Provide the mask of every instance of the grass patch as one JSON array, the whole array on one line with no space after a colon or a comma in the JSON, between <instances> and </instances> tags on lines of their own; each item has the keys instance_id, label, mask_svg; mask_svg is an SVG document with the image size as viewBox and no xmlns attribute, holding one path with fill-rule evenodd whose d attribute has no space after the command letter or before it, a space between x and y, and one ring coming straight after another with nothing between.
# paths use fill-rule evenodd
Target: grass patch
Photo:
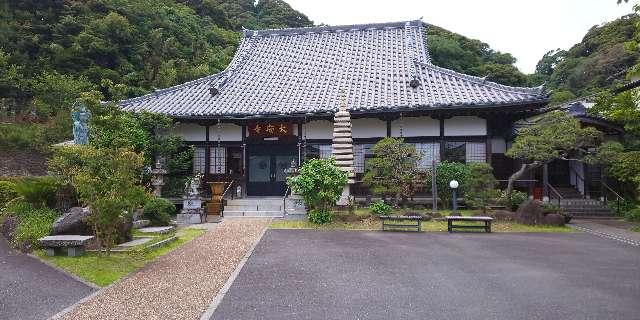
<instances>
[{"instance_id":1,"label":"grass patch","mask_svg":"<svg viewBox=\"0 0 640 320\"><path fill-rule=\"evenodd\" d=\"M635 226L630 229L632 231L636 232L640 232L640 225L636 226Z\"/></svg>"},{"instance_id":2,"label":"grass patch","mask_svg":"<svg viewBox=\"0 0 640 320\"><path fill-rule=\"evenodd\" d=\"M176 234L178 239L161 247L148 250L142 249L124 253L115 252L108 256L99 255L98 253L88 252L84 255L80 257L54 256L55 257L46 256L43 250L37 250L35 253L38 257L101 287L106 286L118 280L159 257L167 254L182 245L205 233L207 230L199 229L184 228L179 230Z\"/></svg>"},{"instance_id":3,"label":"grass patch","mask_svg":"<svg viewBox=\"0 0 640 320\"><path fill-rule=\"evenodd\" d=\"M375 216L371 216L369 208L357 208L353 214L360 219L353 221L344 221L340 216L349 214L346 212L337 212L332 222L326 224L320 225L312 223L307 220L294 221L286 220L274 220L270 225L270 229L303 229L326 230L381 230L381 221ZM574 229L568 227L542 226L532 226L511 222L493 222L492 227L492 232L575 232ZM422 222L421 232L447 232L447 221L430 220ZM407 212L431 213L429 210L395 209L389 214L394 215L401 215ZM464 216L483 215L477 210L471 210L466 209L457 211L460 215ZM451 215L451 210L438 210L441 216ZM456 224L478 224L471 222L456 222Z\"/></svg>"}]
</instances>

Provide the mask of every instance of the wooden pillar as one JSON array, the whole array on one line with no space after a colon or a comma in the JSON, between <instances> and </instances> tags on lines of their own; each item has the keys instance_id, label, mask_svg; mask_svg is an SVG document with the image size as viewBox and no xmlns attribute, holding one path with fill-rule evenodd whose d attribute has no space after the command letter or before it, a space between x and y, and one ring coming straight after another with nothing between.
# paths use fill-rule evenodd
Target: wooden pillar
<instances>
[{"instance_id":1,"label":"wooden pillar","mask_svg":"<svg viewBox=\"0 0 640 320\"><path fill-rule=\"evenodd\" d=\"M204 145L205 151L205 170L204 174L206 178L205 177L205 181L209 179L211 174L210 169L211 153L210 138L209 133L210 135L210 125L206 125L205 128L205 147Z\"/></svg>"},{"instance_id":2,"label":"wooden pillar","mask_svg":"<svg viewBox=\"0 0 640 320\"><path fill-rule=\"evenodd\" d=\"M543 181L543 191L542 198L544 202L546 202L550 201L548 185L548 165L546 162L543 166L543 173L542 177Z\"/></svg>"},{"instance_id":3,"label":"wooden pillar","mask_svg":"<svg viewBox=\"0 0 640 320\"><path fill-rule=\"evenodd\" d=\"M439 117L439 130L440 136L439 134L440 150L440 157L439 155L440 161L444 161L445 145L445 135L444 124L445 122L443 117Z\"/></svg>"},{"instance_id":4,"label":"wooden pillar","mask_svg":"<svg viewBox=\"0 0 640 320\"><path fill-rule=\"evenodd\" d=\"M298 161L297 163L298 167L301 167L302 161L302 137L303 133L302 132L303 126L302 121L304 120L299 120L297 124L297 130L298 134L297 136L298 156Z\"/></svg>"},{"instance_id":5,"label":"wooden pillar","mask_svg":"<svg viewBox=\"0 0 640 320\"><path fill-rule=\"evenodd\" d=\"M242 181L239 182L242 186L242 190L241 195L243 198L246 197L246 192L247 178L246 169L247 161L246 163L247 153L247 128L246 123L245 123L241 125L242 131L241 129L242 135L241 133L242 139L241 137L242 147Z\"/></svg>"},{"instance_id":6,"label":"wooden pillar","mask_svg":"<svg viewBox=\"0 0 640 320\"><path fill-rule=\"evenodd\" d=\"M388 119L386 121L386 137L391 137L392 133L392 120Z\"/></svg>"}]
</instances>

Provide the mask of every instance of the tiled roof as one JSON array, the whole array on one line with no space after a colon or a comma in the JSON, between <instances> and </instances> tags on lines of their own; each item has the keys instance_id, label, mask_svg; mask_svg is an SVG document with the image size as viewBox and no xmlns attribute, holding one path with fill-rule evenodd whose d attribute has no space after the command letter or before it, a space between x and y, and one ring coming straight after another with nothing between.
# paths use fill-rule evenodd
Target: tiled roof
<instances>
[{"instance_id":1,"label":"tiled roof","mask_svg":"<svg viewBox=\"0 0 640 320\"><path fill-rule=\"evenodd\" d=\"M125 110L158 112L177 117L207 117L323 113L337 111L341 92L346 93L349 110L358 112L415 109L510 105L546 102L547 95L542 88L526 88L505 86L435 66L429 61L425 25L420 21L403 22L365 25L333 26L271 30L246 31L231 64L222 72L136 98L122 101L121 105Z\"/></svg>"}]
</instances>

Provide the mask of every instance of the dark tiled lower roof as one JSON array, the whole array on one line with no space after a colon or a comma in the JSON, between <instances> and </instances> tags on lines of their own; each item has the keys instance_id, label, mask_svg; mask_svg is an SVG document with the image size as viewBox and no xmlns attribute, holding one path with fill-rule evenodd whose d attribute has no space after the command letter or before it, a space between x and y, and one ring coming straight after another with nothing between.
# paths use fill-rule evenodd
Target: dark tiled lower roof
<instances>
[{"instance_id":1,"label":"dark tiled lower roof","mask_svg":"<svg viewBox=\"0 0 640 320\"><path fill-rule=\"evenodd\" d=\"M350 111L370 112L406 109L511 105L546 102L547 95L542 88L526 88L505 86L435 66L429 61L425 26L420 20L394 23L342 26L327 26L274 30L245 31L244 36L231 63L225 71L140 97L122 101L121 105L125 110L158 112L177 117L203 117L298 114L335 112L338 108L341 91L347 96Z\"/></svg>"}]
</instances>

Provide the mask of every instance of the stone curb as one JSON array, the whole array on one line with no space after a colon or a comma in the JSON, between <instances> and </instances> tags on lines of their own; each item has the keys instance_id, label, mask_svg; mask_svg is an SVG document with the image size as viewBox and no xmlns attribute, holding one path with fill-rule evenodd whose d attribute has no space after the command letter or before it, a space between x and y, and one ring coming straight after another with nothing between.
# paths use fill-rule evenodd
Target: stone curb
<instances>
[{"instance_id":1,"label":"stone curb","mask_svg":"<svg viewBox=\"0 0 640 320\"><path fill-rule=\"evenodd\" d=\"M614 240L620 242L637 247L640 247L640 242L634 241L634 240L615 235L591 229L591 228L580 226L573 224L568 224L570 227L583 232L587 233L603 238Z\"/></svg>"},{"instance_id":2,"label":"stone curb","mask_svg":"<svg viewBox=\"0 0 640 320\"><path fill-rule=\"evenodd\" d=\"M227 280L223 287L219 291L211 302L209 306L199 319L201 320L209 320L212 318L213 314L222 301L224 297L238 276L247 261L252 254L254 250L260 242L267 230L269 230L269 225L267 225L262 231L258 238L245 255L241 260L238 265L234 271Z\"/></svg>"}]
</instances>

